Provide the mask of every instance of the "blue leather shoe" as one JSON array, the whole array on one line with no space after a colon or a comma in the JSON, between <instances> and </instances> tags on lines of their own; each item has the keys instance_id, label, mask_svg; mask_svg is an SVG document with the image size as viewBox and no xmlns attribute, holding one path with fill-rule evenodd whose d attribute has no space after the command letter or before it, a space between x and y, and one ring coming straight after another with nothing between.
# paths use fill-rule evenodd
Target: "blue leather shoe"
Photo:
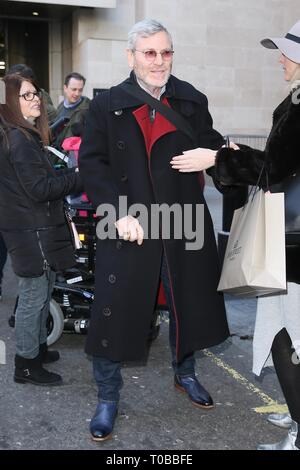
<instances>
[{"instance_id":1,"label":"blue leather shoe","mask_svg":"<svg viewBox=\"0 0 300 470\"><path fill-rule=\"evenodd\" d=\"M115 421L118 411L118 402L99 402L96 409L95 413L90 423L90 431L92 435L92 440L97 441L104 441L111 438L112 433Z\"/></svg>"},{"instance_id":2,"label":"blue leather shoe","mask_svg":"<svg viewBox=\"0 0 300 470\"><path fill-rule=\"evenodd\" d=\"M213 401L210 395L200 383L197 379L194 374L187 376L181 376L175 375L174 382L175 388L180 391L188 394L189 398L195 406L205 409L210 409L214 407Z\"/></svg>"}]
</instances>

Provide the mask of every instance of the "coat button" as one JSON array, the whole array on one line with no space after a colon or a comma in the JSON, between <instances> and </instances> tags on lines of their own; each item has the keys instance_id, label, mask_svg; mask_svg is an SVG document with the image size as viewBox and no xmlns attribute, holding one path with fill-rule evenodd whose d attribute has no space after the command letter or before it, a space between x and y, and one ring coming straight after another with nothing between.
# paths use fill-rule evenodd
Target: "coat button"
<instances>
[{"instance_id":1,"label":"coat button","mask_svg":"<svg viewBox=\"0 0 300 470\"><path fill-rule=\"evenodd\" d=\"M110 308L109 307L105 307L102 312L103 312L103 315L107 317L111 315L111 313L112 313Z\"/></svg>"},{"instance_id":2,"label":"coat button","mask_svg":"<svg viewBox=\"0 0 300 470\"><path fill-rule=\"evenodd\" d=\"M109 347L108 346L108 340L106 339L102 339L101 341L101 345L105 348Z\"/></svg>"},{"instance_id":3,"label":"coat button","mask_svg":"<svg viewBox=\"0 0 300 470\"><path fill-rule=\"evenodd\" d=\"M127 182L128 180L128 176L125 174L121 176L121 182Z\"/></svg>"},{"instance_id":4,"label":"coat button","mask_svg":"<svg viewBox=\"0 0 300 470\"><path fill-rule=\"evenodd\" d=\"M113 113L117 116L119 116L123 114L123 110L121 108L120 110L117 110Z\"/></svg>"},{"instance_id":5,"label":"coat button","mask_svg":"<svg viewBox=\"0 0 300 470\"><path fill-rule=\"evenodd\" d=\"M125 148L125 142L121 140L117 142L117 148L120 150L124 150Z\"/></svg>"},{"instance_id":6,"label":"coat button","mask_svg":"<svg viewBox=\"0 0 300 470\"><path fill-rule=\"evenodd\" d=\"M113 284L116 282L116 276L114 274L110 274L109 277L109 281L112 285Z\"/></svg>"},{"instance_id":7,"label":"coat button","mask_svg":"<svg viewBox=\"0 0 300 470\"><path fill-rule=\"evenodd\" d=\"M122 247L122 241L120 240L119 239L116 243L116 247L119 251Z\"/></svg>"}]
</instances>

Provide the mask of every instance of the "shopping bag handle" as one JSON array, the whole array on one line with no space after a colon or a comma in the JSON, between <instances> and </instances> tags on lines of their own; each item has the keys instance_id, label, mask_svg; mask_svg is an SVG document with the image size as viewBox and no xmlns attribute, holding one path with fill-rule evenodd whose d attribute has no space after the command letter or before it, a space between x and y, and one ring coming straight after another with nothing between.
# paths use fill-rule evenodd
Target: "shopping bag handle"
<instances>
[{"instance_id":1,"label":"shopping bag handle","mask_svg":"<svg viewBox=\"0 0 300 470\"><path fill-rule=\"evenodd\" d=\"M251 196L251 202L252 202L257 192L260 190L259 186L262 176L264 170L266 173L266 191L269 191L269 180L268 173L267 171L265 162L264 162L259 174L256 184L252 186L249 192L248 197L246 201L246 205L247 204Z\"/></svg>"}]
</instances>

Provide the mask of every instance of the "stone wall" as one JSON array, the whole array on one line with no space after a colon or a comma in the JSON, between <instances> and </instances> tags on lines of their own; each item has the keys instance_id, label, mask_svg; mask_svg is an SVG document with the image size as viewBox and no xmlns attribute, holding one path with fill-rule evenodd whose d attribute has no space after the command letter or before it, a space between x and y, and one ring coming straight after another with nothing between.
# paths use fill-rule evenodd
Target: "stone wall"
<instances>
[{"instance_id":1,"label":"stone wall","mask_svg":"<svg viewBox=\"0 0 300 470\"><path fill-rule=\"evenodd\" d=\"M128 76L128 70L125 53L128 29L137 21L145 17L157 18L169 29L173 36L175 53L173 73L180 78L187 80L206 94L209 98L210 108L217 129L224 133L266 133L270 126L273 107L287 94L287 86L283 79L283 72L278 62L279 52L265 49L260 44L260 40L265 37L284 35L288 30L300 17L300 0L209 0L128 0L117 0L116 9L80 10L73 15L73 69L82 73L87 77L86 94L91 97L93 88L107 88Z\"/></svg>"}]
</instances>

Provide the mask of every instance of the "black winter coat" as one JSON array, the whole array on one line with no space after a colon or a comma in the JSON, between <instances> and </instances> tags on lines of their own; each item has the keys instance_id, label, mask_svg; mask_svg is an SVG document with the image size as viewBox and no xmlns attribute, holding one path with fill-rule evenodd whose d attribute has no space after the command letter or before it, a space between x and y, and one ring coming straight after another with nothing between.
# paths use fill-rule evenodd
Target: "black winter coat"
<instances>
[{"instance_id":1,"label":"black winter coat","mask_svg":"<svg viewBox=\"0 0 300 470\"><path fill-rule=\"evenodd\" d=\"M121 84L97 96L91 103L87 118L85 132L80 150L79 165L86 192L95 206L105 202L114 206L118 215L118 196L128 196L128 206L140 202L150 210L152 204L191 204L194 218L196 203L204 206L204 248L193 251L186 250L185 244L187 239L184 235L182 239L145 239L141 246L118 239L98 240L96 259L96 292L86 346L87 353L119 361L140 359L145 353L152 314L155 306L159 282L162 252L166 253L174 301L173 306L176 313L177 329L177 359L181 360L187 353L217 344L225 340L229 334L222 295L217 292L219 276L219 264L211 218L199 182L197 173L183 174L172 169L170 163L172 157L194 147L195 143L181 131L174 129L158 138L147 153L143 134L133 113L140 112L145 103L126 93ZM191 125L196 135L196 145L217 148L223 144L223 137L212 128L212 120L208 110L206 97L192 86L172 76L167 85L166 96L171 107L178 111ZM132 77L125 82L132 83Z\"/></svg>"},{"instance_id":2,"label":"black winter coat","mask_svg":"<svg viewBox=\"0 0 300 470\"><path fill-rule=\"evenodd\" d=\"M8 147L3 136L0 145L0 229L11 257L14 272L20 277L36 277L42 275L46 263L55 271L65 269L75 264L74 251L68 226L66 222L63 206L63 198L68 194L82 191L81 177L71 169L55 171L49 162L47 154L37 136L33 131L27 137L21 130L14 128L7 131Z\"/></svg>"},{"instance_id":3,"label":"black winter coat","mask_svg":"<svg viewBox=\"0 0 300 470\"><path fill-rule=\"evenodd\" d=\"M218 180L220 184L230 185L239 184L248 184L253 185L257 183L262 167L264 163L268 176L267 182L265 170L261 175L260 186L269 189L269 185L283 181L286 177L298 172L300 167L300 104L297 104L299 95L299 87L294 93L295 102L293 102L291 93L275 110L273 116L273 125L267 141L265 150L261 151L242 145L240 150L235 150L223 148L218 151L216 159L215 172L215 176ZM294 282L300 283L300 236L295 234L292 235L286 234L286 251L287 281ZM271 186L271 190L275 192L280 188Z\"/></svg>"},{"instance_id":4,"label":"black winter coat","mask_svg":"<svg viewBox=\"0 0 300 470\"><path fill-rule=\"evenodd\" d=\"M300 167L300 104L294 104L290 94L275 110L273 114L273 124L264 151L257 150L241 144L241 150L234 150L227 148L221 148L217 153L215 169L215 176L219 182L224 185L247 184L256 184L263 165L265 163L268 176L268 183L271 184L280 182L286 177L296 172ZM264 171L259 185L267 188L266 174Z\"/></svg>"}]
</instances>

